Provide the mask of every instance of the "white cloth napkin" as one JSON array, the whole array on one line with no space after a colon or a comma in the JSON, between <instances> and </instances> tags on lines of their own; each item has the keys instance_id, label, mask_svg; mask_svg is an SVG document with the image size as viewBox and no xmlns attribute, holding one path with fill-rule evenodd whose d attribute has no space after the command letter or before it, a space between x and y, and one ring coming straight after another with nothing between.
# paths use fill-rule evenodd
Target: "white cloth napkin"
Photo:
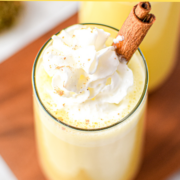
<instances>
[{"instance_id":1,"label":"white cloth napkin","mask_svg":"<svg viewBox=\"0 0 180 180\"><path fill-rule=\"evenodd\" d=\"M17 179L7 165L1 156L0 157L0 180L17 180Z\"/></svg>"},{"instance_id":2,"label":"white cloth napkin","mask_svg":"<svg viewBox=\"0 0 180 180\"><path fill-rule=\"evenodd\" d=\"M6 59L37 38L47 32L58 24L62 22L67 19L78 11L79 3L80 2L72 1L39 1L34 2L30 1L25 1L27 2L23 2L25 7L21 15L20 19L13 28L9 29L9 30L2 33L0 33L0 62L4 61Z\"/></svg>"},{"instance_id":3,"label":"white cloth napkin","mask_svg":"<svg viewBox=\"0 0 180 180\"><path fill-rule=\"evenodd\" d=\"M180 171L178 171L178 172L171 176L167 179L165 180L180 180Z\"/></svg>"}]
</instances>

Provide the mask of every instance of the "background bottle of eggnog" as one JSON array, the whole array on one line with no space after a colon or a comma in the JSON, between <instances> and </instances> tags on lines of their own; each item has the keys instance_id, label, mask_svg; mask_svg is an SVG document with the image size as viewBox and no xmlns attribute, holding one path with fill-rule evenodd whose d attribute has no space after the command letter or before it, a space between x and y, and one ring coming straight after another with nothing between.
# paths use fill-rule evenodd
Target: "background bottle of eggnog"
<instances>
[{"instance_id":1,"label":"background bottle of eggnog","mask_svg":"<svg viewBox=\"0 0 180 180\"><path fill-rule=\"evenodd\" d=\"M178 29L179 21L179 17L180 3L166 2L151 2L152 9L152 13L156 15L156 22L150 30L140 46L141 49L147 61L149 72L149 90L150 92L154 90L162 84L167 78L170 74L175 64L175 57L177 49L178 36L179 28ZM90 2L84 1L81 5L79 15L79 19L80 23L91 22L101 23L109 25L120 29L123 23L136 3L130 2Z\"/></svg>"}]
</instances>

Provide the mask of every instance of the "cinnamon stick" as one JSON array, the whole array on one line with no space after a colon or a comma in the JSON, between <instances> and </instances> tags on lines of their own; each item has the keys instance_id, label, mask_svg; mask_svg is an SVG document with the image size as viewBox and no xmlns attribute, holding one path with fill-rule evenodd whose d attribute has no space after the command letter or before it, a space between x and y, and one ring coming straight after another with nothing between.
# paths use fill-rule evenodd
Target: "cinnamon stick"
<instances>
[{"instance_id":1,"label":"cinnamon stick","mask_svg":"<svg viewBox=\"0 0 180 180\"><path fill-rule=\"evenodd\" d=\"M151 4L147 2L140 2L135 9L135 13L138 18L142 20L148 15L151 10Z\"/></svg>"},{"instance_id":2,"label":"cinnamon stick","mask_svg":"<svg viewBox=\"0 0 180 180\"><path fill-rule=\"evenodd\" d=\"M117 55L120 56L128 61L129 61L132 56L137 49L147 33L150 28L155 21L156 18L155 17L153 14L149 14L150 10L151 10L151 6L149 2L140 2L140 3L133 7L133 8L128 17L125 21L123 25L118 33L118 35L123 36L124 41L120 41L116 43L112 43L115 48Z\"/></svg>"}]
</instances>

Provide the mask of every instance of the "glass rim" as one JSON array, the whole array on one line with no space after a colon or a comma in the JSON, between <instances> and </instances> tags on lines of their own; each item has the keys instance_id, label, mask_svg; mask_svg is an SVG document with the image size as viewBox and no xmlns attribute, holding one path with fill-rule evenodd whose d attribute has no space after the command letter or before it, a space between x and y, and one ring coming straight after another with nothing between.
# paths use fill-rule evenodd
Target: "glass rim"
<instances>
[{"instance_id":1,"label":"glass rim","mask_svg":"<svg viewBox=\"0 0 180 180\"><path fill-rule=\"evenodd\" d=\"M144 56L139 47L138 46L138 51L140 54L142 58L145 70L145 81L143 91L141 96L136 105L131 111L131 112L126 115L125 117L118 121L108 126L103 127L99 128L89 129L81 128L70 125L61 121L50 113L42 102L39 96L38 91L36 85L36 80L35 76L36 72L36 67L38 60L41 55L42 52L46 46L52 39L52 37L50 37L44 44L39 51L37 55L33 64L32 75L32 81L33 91L39 103L45 112L54 120L62 125L72 129L75 130L91 132L92 131L99 131L108 129L113 127L122 123L132 115L133 115L135 111L139 108L145 98L148 87L149 76L148 71L147 64ZM108 25L97 23L81 23L77 24L73 24L76 25L98 25L106 27L119 31L119 29L113 27ZM62 30L67 29L65 28L57 32L55 35L59 34ZM72 25L67 27L68 28L72 26L74 25Z\"/></svg>"}]
</instances>

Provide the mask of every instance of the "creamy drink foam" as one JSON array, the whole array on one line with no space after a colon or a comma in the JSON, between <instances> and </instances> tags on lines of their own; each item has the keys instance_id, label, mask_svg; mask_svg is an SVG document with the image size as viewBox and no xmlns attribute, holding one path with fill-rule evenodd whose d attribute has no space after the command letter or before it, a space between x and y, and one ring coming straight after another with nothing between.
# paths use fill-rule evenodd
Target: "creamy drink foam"
<instances>
[{"instance_id":1,"label":"creamy drink foam","mask_svg":"<svg viewBox=\"0 0 180 180\"><path fill-rule=\"evenodd\" d=\"M49 104L52 113L56 116L61 117L60 120L77 127L88 128L103 127L114 123L126 115L133 109L134 105L131 101L133 100L125 96L129 93L130 94L134 93L139 94L139 96L135 95L138 101L142 92L142 89L138 93L138 88L135 83L133 87L133 73L125 61L119 61L113 46L106 47L105 43L110 34L101 29L88 27L81 25L77 25L62 31L58 36L54 35L52 38L52 43L44 52L42 57L43 61L43 65L37 75L37 82L38 89L44 89L39 94L44 103ZM142 88L143 88L142 78L135 80L142 84ZM64 118L64 113L67 116Z\"/></svg>"},{"instance_id":2,"label":"creamy drink foam","mask_svg":"<svg viewBox=\"0 0 180 180\"><path fill-rule=\"evenodd\" d=\"M53 36L38 56L35 73L35 85L37 96L34 97L34 105L36 130L40 160L45 173L49 179L54 180L62 179L63 180L124 180L132 178L136 172L139 164L143 137L143 129L146 101L145 95L147 82L146 71L143 59L138 51L134 54L129 63L117 57L112 42L122 41L123 37L119 36L115 38L117 31L112 28L100 25L74 25ZM104 128L98 131L97 128ZM37 98L41 99L38 102Z\"/></svg>"}]
</instances>

